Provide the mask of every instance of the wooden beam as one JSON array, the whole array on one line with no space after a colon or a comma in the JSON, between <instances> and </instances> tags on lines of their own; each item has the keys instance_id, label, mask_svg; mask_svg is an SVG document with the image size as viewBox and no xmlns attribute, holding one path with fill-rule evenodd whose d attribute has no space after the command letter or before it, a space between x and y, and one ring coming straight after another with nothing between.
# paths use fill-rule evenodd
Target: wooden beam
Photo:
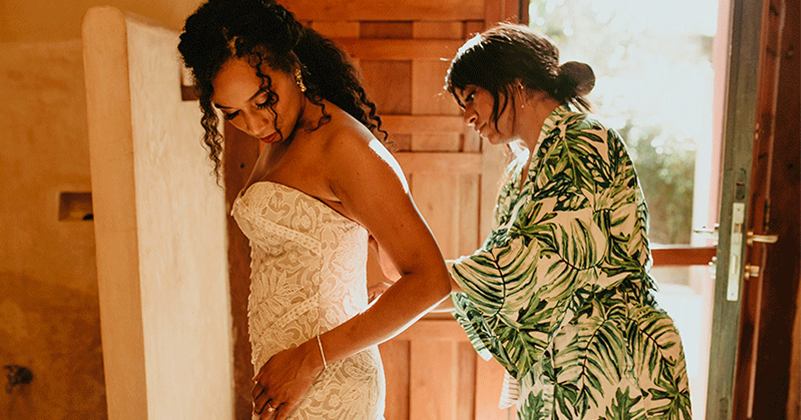
<instances>
[{"instance_id":1,"label":"wooden beam","mask_svg":"<svg viewBox=\"0 0 801 420\"><path fill-rule=\"evenodd\" d=\"M716 247L701 247L679 246L657 246L652 248L653 266L679 266L702 265L708 265L716 255L717 251Z\"/></svg>"},{"instance_id":2,"label":"wooden beam","mask_svg":"<svg viewBox=\"0 0 801 420\"><path fill-rule=\"evenodd\" d=\"M406 174L421 173L440 173L452 175L457 174L481 174L482 153L476 153L434 152L396 152L394 156L403 169Z\"/></svg>"},{"instance_id":3,"label":"wooden beam","mask_svg":"<svg viewBox=\"0 0 801 420\"><path fill-rule=\"evenodd\" d=\"M321 21L351 20L366 21L410 21L467 20L484 20L484 0L405 0L401 2L394 0L349 1L335 0L279 0L279 2L293 12L298 20Z\"/></svg>"},{"instance_id":4,"label":"wooden beam","mask_svg":"<svg viewBox=\"0 0 801 420\"><path fill-rule=\"evenodd\" d=\"M334 42L354 59L363 60L422 60L426 59L435 60L451 60L458 49L464 42L460 40L434 39L373 39L351 38L333 38Z\"/></svg>"},{"instance_id":5,"label":"wooden beam","mask_svg":"<svg viewBox=\"0 0 801 420\"><path fill-rule=\"evenodd\" d=\"M432 340L433 341L464 342L469 342L467 335L460 325L454 319L446 320L437 320L421 319L393 339L395 340L412 341Z\"/></svg>"},{"instance_id":6,"label":"wooden beam","mask_svg":"<svg viewBox=\"0 0 801 420\"><path fill-rule=\"evenodd\" d=\"M460 133L464 132L465 126L462 117L458 116L434 115L382 115L382 128L392 134L408 134L431 133L451 133L455 132Z\"/></svg>"}]
</instances>

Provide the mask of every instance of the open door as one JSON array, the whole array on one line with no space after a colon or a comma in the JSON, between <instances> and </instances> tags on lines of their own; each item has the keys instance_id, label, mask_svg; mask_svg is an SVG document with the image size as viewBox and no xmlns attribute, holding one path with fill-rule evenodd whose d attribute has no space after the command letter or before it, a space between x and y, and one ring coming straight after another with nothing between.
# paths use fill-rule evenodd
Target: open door
<instances>
[{"instance_id":1,"label":"open door","mask_svg":"<svg viewBox=\"0 0 801 420\"><path fill-rule=\"evenodd\" d=\"M721 191L720 222L713 327L716 338L711 344L711 354L706 419L786 418L792 322L798 288L798 153L798 58L792 58L793 47L797 49L798 3L781 0L757 2L733 0L731 13L732 25ZM782 312L789 319L785 326L781 320ZM787 254L787 259L777 255L777 251ZM795 7L789 14L787 7Z\"/></svg>"}]
</instances>

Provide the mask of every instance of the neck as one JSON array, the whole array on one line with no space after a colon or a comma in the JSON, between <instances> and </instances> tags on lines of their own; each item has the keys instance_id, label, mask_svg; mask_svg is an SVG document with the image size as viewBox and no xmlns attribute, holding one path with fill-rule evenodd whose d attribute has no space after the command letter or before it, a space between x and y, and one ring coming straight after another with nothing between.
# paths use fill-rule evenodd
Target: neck
<instances>
[{"instance_id":1,"label":"neck","mask_svg":"<svg viewBox=\"0 0 801 420\"><path fill-rule=\"evenodd\" d=\"M547 117L560 105L559 102L544 94L539 94L535 94L525 99L525 107L518 108L517 117L517 132L520 133L520 137L530 152L535 148L541 132L544 123Z\"/></svg>"}]
</instances>

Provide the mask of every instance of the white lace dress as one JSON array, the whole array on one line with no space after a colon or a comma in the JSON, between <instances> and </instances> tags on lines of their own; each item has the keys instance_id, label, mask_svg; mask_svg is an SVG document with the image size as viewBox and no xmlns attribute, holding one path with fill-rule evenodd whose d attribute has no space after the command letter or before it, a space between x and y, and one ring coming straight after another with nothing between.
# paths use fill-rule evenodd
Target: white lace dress
<instances>
[{"instance_id":1,"label":"white lace dress","mask_svg":"<svg viewBox=\"0 0 801 420\"><path fill-rule=\"evenodd\" d=\"M298 190L278 183L262 181L250 186L233 204L232 213L239 226L249 239L251 248L251 281L248 307L249 333L252 350L252 362L256 373L272 355L332 329L363 310L367 305L366 281L367 233L364 228L335 211L317 199ZM362 420L383 419L385 392L384 374L378 349L374 347L330 365L320 375L292 413L289 419Z\"/></svg>"}]
</instances>

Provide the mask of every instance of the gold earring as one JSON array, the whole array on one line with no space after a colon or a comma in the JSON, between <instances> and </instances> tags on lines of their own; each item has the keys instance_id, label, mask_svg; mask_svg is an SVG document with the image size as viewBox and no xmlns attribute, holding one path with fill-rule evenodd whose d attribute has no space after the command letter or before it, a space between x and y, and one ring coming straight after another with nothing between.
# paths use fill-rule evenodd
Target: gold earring
<instances>
[{"instance_id":1,"label":"gold earring","mask_svg":"<svg viewBox=\"0 0 801 420\"><path fill-rule=\"evenodd\" d=\"M305 92L307 89L303 81L302 77L302 73L300 69L296 67L295 74L296 84L297 84L301 91L301 92Z\"/></svg>"}]
</instances>

